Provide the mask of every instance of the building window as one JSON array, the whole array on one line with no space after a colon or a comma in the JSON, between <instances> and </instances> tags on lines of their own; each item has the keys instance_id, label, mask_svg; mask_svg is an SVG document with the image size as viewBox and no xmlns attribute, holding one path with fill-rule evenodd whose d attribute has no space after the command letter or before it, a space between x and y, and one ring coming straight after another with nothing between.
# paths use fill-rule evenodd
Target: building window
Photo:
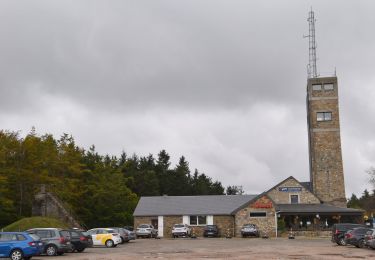
<instances>
[{"instance_id":1,"label":"building window","mask_svg":"<svg viewBox=\"0 0 375 260\"><path fill-rule=\"evenodd\" d=\"M322 85L320 84L313 84L312 87L313 92L314 91L318 91L322 90Z\"/></svg>"},{"instance_id":2,"label":"building window","mask_svg":"<svg viewBox=\"0 0 375 260\"><path fill-rule=\"evenodd\" d=\"M324 84L324 90L328 90L329 91L334 89L334 85L331 83L329 84Z\"/></svg>"},{"instance_id":3,"label":"building window","mask_svg":"<svg viewBox=\"0 0 375 260\"><path fill-rule=\"evenodd\" d=\"M298 204L299 202L299 195L290 195L290 200L291 204Z\"/></svg>"},{"instance_id":4,"label":"building window","mask_svg":"<svg viewBox=\"0 0 375 260\"><path fill-rule=\"evenodd\" d=\"M332 112L317 112L317 121L331 121L332 119Z\"/></svg>"},{"instance_id":5,"label":"building window","mask_svg":"<svg viewBox=\"0 0 375 260\"><path fill-rule=\"evenodd\" d=\"M250 217L253 218L263 217L267 217L267 213L265 212L250 212Z\"/></svg>"},{"instance_id":6,"label":"building window","mask_svg":"<svg viewBox=\"0 0 375 260\"><path fill-rule=\"evenodd\" d=\"M190 225L206 225L207 221L207 216L190 216Z\"/></svg>"}]
</instances>

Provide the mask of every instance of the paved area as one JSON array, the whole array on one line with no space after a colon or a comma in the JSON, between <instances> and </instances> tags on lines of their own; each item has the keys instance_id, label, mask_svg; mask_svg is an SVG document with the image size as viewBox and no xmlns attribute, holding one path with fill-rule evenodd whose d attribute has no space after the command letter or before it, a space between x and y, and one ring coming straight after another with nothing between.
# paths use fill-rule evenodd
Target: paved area
<instances>
[{"instance_id":1,"label":"paved area","mask_svg":"<svg viewBox=\"0 0 375 260\"><path fill-rule=\"evenodd\" d=\"M272 239L250 238L246 239L238 238L227 239L221 238L199 238L195 239L185 238L177 239L139 239L126 244L120 245L115 248L107 248L103 247L89 248L84 253L69 253L62 256L53 257L41 256L32 258L35 260L63 260L68 259L91 260L104 260L111 259L115 260L130 259L315 259L375 259L375 250L367 249L362 249L350 246L339 246L333 243L327 238L299 238L292 240L284 238Z\"/></svg>"}]
</instances>

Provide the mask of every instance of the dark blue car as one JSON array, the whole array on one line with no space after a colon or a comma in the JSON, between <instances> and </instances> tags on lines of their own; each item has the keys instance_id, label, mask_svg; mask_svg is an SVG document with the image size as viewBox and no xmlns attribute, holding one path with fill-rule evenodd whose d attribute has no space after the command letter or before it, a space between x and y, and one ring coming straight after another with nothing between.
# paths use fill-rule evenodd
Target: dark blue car
<instances>
[{"instance_id":1,"label":"dark blue car","mask_svg":"<svg viewBox=\"0 0 375 260\"><path fill-rule=\"evenodd\" d=\"M24 232L0 232L0 257L9 258L13 260L19 260L24 259L26 260L31 259L32 256L38 255L42 252L43 248L43 244L38 236Z\"/></svg>"}]
</instances>

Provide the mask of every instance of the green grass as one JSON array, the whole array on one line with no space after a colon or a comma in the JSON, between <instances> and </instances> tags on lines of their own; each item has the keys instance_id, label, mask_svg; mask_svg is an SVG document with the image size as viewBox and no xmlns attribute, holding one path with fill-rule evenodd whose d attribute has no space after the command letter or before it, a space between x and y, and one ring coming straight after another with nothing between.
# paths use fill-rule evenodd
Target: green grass
<instances>
[{"instance_id":1,"label":"green grass","mask_svg":"<svg viewBox=\"0 0 375 260\"><path fill-rule=\"evenodd\" d=\"M27 218L24 218L17 221L3 228L3 231L23 231L32 228L42 228L46 227L63 228L68 228L68 225L57 219L44 217L31 217Z\"/></svg>"}]
</instances>

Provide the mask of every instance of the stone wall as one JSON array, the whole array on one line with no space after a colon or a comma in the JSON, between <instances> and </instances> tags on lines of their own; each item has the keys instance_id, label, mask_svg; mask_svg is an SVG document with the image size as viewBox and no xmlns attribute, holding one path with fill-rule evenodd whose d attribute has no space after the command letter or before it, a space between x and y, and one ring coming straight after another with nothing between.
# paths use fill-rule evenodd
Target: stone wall
<instances>
[{"instance_id":1,"label":"stone wall","mask_svg":"<svg viewBox=\"0 0 375 260\"><path fill-rule=\"evenodd\" d=\"M149 224L151 225L152 223L152 219L159 218L156 216L149 216L143 217L144 216L140 217L134 217L134 229L136 229L139 225L144 224Z\"/></svg>"},{"instance_id":2,"label":"stone wall","mask_svg":"<svg viewBox=\"0 0 375 260\"><path fill-rule=\"evenodd\" d=\"M310 171L310 177L314 193L325 202L337 206L346 207L345 191L341 144L340 131L339 110L337 77L331 77L329 78L317 78L309 79L307 89L307 109L308 117L309 139ZM311 88L313 84L320 84L324 85L326 83L333 83L335 89L326 91L324 88L320 91L315 91ZM317 121L317 112L332 112L332 120L328 121Z\"/></svg>"},{"instance_id":3,"label":"stone wall","mask_svg":"<svg viewBox=\"0 0 375 260\"><path fill-rule=\"evenodd\" d=\"M295 194L299 195L299 199L300 199L299 203L304 204L319 204L320 200L313 194L294 179L292 178L288 178L287 180L267 193L268 196L277 204L290 204L290 196L291 194ZM302 188L300 192L285 192L279 191L279 187L298 187Z\"/></svg>"},{"instance_id":4,"label":"stone wall","mask_svg":"<svg viewBox=\"0 0 375 260\"><path fill-rule=\"evenodd\" d=\"M218 226L220 234L220 236L225 237L226 233L229 228L230 234L232 237L234 234L234 216L219 215L217 216L213 216L213 224ZM172 238L172 229L174 224L178 224L183 223L183 216L163 216L163 238ZM140 217L136 216L134 219L134 226L135 228L141 224L151 224L152 220L159 218L156 216L144 216ZM194 232L197 237L203 237L203 233L205 225L199 226L190 226Z\"/></svg>"},{"instance_id":5,"label":"stone wall","mask_svg":"<svg viewBox=\"0 0 375 260\"><path fill-rule=\"evenodd\" d=\"M163 229L164 235L164 237L169 238L173 237L172 236L172 231L173 225L178 224L179 224L183 223L182 216L164 216L163 219L164 225Z\"/></svg>"},{"instance_id":6,"label":"stone wall","mask_svg":"<svg viewBox=\"0 0 375 260\"><path fill-rule=\"evenodd\" d=\"M235 215L235 237L241 237L241 229L244 224L255 224L258 228L261 234L261 235L266 234L270 236L275 236L275 209L273 204L271 200L267 196L263 196L256 201L239 210ZM266 217L250 217L250 212L266 212ZM265 208L261 208L263 204Z\"/></svg>"},{"instance_id":7,"label":"stone wall","mask_svg":"<svg viewBox=\"0 0 375 260\"><path fill-rule=\"evenodd\" d=\"M221 215L213 216L213 224L218 226L219 232L219 236L223 237L227 236L226 235L228 231L230 236L235 236L235 231L234 233L235 228L234 227L235 221L234 216L229 216L225 215L219 216Z\"/></svg>"}]
</instances>

